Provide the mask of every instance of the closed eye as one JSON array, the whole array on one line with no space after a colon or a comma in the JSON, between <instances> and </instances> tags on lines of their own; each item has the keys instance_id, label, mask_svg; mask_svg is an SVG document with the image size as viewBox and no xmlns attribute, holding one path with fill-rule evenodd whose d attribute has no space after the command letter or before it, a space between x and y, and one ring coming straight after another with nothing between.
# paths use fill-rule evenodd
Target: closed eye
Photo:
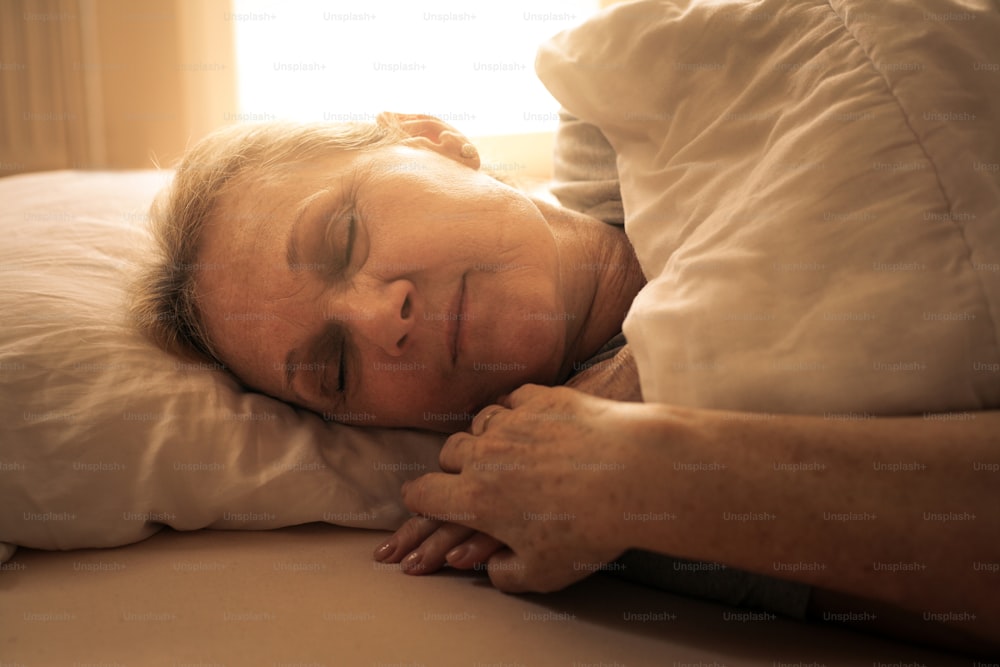
<instances>
[{"instance_id":1,"label":"closed eye","mask_svg":"<svg viewBox=\"0 0 1000 667\"><path fill-rule=\"evenodd\" d=\"M343 278L344 274L350 266L357 234L357 220L354 209L346 211L339 211L330 218L324 234L324 252L340 259L324 266L326 270L327 280L332 282Z\"/></svg>"},{"instance_id":2,"label":"closed eye","mask_svg":"<svg viewBox=\"0 0 1000 667\"><path fill-rule=\"evenodd\" d=\"M357 227L357 221L355 211L353 210L349 213L348 232L345 253L345 268L350 266L356 237Z\"/></svg>"},{"instance_id":3,"label":"closed eye","mask_svg":"<svg viewBox=\"0 0 1000 667\"><path fill-rule=\"evenodd\" d=\"M317 363L322 363L313 386L323 398L329 397L331 393L330 378L334 369L336 369L339 384L342 371L345 333L342 328L336 322L329 322L322 336L316 341L312 358L317 360ZM338 392L342 389L338 386Z\"/></svg>"},{"instance_id":4,"label":"closed eye","mask_svg":"<svg viewBox=\"0 0 1000 667\"><path fill-rule=\"evenodd\" d=\"M338 365L338 392L342 393L345 391L347 380L346 337L344 337L341 344Z\"/></svg>"}]
</instances>

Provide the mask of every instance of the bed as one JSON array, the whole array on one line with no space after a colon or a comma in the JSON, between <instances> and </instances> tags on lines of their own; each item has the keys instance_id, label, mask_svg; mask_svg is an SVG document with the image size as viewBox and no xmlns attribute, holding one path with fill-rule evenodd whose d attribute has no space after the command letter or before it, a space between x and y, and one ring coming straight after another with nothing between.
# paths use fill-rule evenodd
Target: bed
<instances>
[{"instance_id":1,"label":"bed","mask_svg":"<svg viewBox=\"0 0 1000 667\"><path fill-rule=\"evenodd\" d=\"M187 366L158 352L106 313L119 312L123 273L141 245L145 205L169 175L153 171L103 172L62 171L0 178L3 255L5 323L0 367L5 418L0 425L1 535L8 544L0 574L0 654L4 664L29 665L592 665L868 665L879 664L967 665L969 660L827 626L802 623L762 612L681 597L602 573L554 596L507 596L492 589L481 571L412 578L370 559L373 549L406 514L398 499L398 483L433 468L441 436L393 431L365 431L331 424L262 396L246 395L218 370ZM18 314L39 333L19 337L10 317ZM63 276L58 294L29 281ZM58 239L60 263L50 260Z\"/></svg>"},{"instance_id":2,"label":"bed","mask_svg":"<svg viewBox=\"0 0 1000 667\"><path fill-rule=\"evenodd\" d=\"M150 246L145 209L171 174L153 171L61 171L0 178L0 410L0 656L5 664L518 665L969 665L970 659L662 592L602 573L556 595L502 596L478 572L411 578L372 562L373 546L408 515L398 497L401 482L436 469L440 434L343 426L242 388L221 367L171 358L136 333L124 304L126 279ZM649 172L671 173L675 219L650 245L679 242L665 275L688 277L681 299L705 308L686 321L669 309L632 320L641 326L709 324L661 362L680 374L672 383L642 389L664 401L762 411L822 412L842 416L996 409L1000 404L996 318L1000 259L997 103L993 70L969 68L956 81L932 86L951 106L933 113L904 107L923 76L940 77L937 64L908 70L898 58L873 68L864 49L908 21L925 41L953 29L943 0L929 16L902 2L775 3L659 3L666 21L653 25L631 3L607 13L609 27L642 25L651 37L624 51L596 24L553 42L538 61L545 83L602 80L608 89L561 91L569 106L557 147L555 194L566 204L620 225L625 218L650 225L643 198ZM677 55L662 89L702 69L720 78L753 70L719 62L721 30L752 26L764 57L779 58L778 89L798 90L809 105L837 114L829 123L793 122L805 112L759 114L753 100L775 105L767 96L734 96L740 103L707 120L689 107L661 114L625 86L624 64L678 26ZM906 294L924 337L903 320L823 317L821 334L773 350L762 370L769 394L717 381L734 338L762 335L777 318L729 317L726 328L714 326L720 308L732 308L732 280L768 275L775 304L788 316L805 297L812 313L866 314L889 293ZM835 40L853 61L837 82L860 78L841 108L809 96L818 67L799 52L803 24ZM862 245L879 252L858 261L896 268L842 274L861 281L851 290L804 288L837 264L829 255L834 228L864 237L908 233L906 244ZM964 39L947 42L975 51L999 30L996 8L969 2ZM924 374L874 366L858 336L891 340L892 363L943 359ZM738 197L726 191L723 164L742 165L769 197ZM745 137L768 137L785 152L806 145L827 154L752 154L761 148L724 140L737 130ZM927 149L917 160L891 158L879 169L863 151L865 131L901 155ZM782 217L802 215L800 192L830 194L807 224L773 229ZM592 133L596 124L610 122L604 101L616 85L629 107L605 137ZM680 130L694 137L683 147L658 155L629 137L676 141ZM775 237L795 250L774 266L766 252ZM625 171L606 155L611 140L619 154L638 151ZM934 114L974 113L979 122L936 123ZM920 318L920 311L970 314L961 320ZM1000 59L994 51L958 54L986 64ZM943 272L904 270L923 260ZM712 238L736 241L712 254ZM922 225L891 225L894 214ZM830 132L844 132L852 141L838 144ZM780 35L796 56L782 57ZM743 92L733 84L714 90Z\"/></svg>"},{"instance_id":3,"label":"bed","mask_svg":"<svg viewBox=\"0 0 1000 667\"><path fill-rule=\"evenodd\" d=\"M138 544L112 549L50 552L22 549L0 572L0 652L4 664L20 665L256 666L341 666L400 667L464 665L478 667L567 666L772 667L776 665L858 667L881 665L969 666L971 659L900 644L827 625L806 624L677 596L600 574L558 594L510 597L491 588L483 574L451 572L428 577L411 577L370 560L371 549L383 534L367 530L312 524L271 531L163 531Z\"/></svg>"}]
</instances>

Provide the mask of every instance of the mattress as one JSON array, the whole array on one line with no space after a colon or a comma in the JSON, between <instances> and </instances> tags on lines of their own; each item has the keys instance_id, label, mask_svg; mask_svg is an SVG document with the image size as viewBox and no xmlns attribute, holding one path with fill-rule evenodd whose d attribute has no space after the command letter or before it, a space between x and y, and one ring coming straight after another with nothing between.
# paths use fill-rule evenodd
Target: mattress
<instances>
[{"instance_id":1,"label":"mattress","mask_svg":"<svg viewBox=\"0 0 1000 667\"><path fill-rule=\"evenodd\" d=\"M566 666L769 667L819 665L842 667L884 665L968 666L972 660L894 642L825 624L809 624L676 596L602 573L556 594L512 596L493 590L484 573L451 571L428 577L411 577L371 559L371 552L387 533L319 524L268 531L162 531L141 543L119 548L57 552L20 549L0 574L0 659L4 665L197 666L455 666L491 667Z\"/></svg>"}]
</instances>

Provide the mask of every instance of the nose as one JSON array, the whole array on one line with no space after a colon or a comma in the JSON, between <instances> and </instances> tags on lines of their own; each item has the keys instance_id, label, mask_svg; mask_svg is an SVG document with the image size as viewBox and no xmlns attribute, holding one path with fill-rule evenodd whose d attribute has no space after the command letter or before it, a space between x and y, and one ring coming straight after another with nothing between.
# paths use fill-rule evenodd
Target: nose
<instances>
[{"instance_id":1,"label":"nose","mask_svg":"<svg viewBox=\"0 0 1000 667\"><path fill-rule=\"evenodd\" d=\"M415 326L416 318L414 310L415 286L409 280L400 279L389 282L378 282L368 286L358 286L347 293L332 298L325 316L339 322L350 331L352 336L372 343L391 356L401 356L405 351L409 336Z\"/></svg>"}]
</instances>

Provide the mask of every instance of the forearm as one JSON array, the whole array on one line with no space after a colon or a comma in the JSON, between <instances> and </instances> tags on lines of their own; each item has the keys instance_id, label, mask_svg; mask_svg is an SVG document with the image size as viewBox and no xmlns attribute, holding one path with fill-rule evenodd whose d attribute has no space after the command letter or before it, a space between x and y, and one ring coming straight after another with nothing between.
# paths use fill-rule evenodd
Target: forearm
<instances>
[{"instance_id":1,"label":"forearm","mask_svg":"<svg viewBox=\"0 0 1000 667\"><path fill-rule=\"evenodd\" d=\"M952 421L919 417L871 419L856 421L683 410L648 403L632 407L629 440L635 444L628 452L643 483L633 485L617 531L626 546L659 551L682 557L708 560L891 604L926 615L927 620L959 619L956 626L981 636L1000 631L998 600L987 592L1000 559L997 472L1000 413L968 413L968 419ZM646 516L664 521L635 521Z\"/></svg>"}]
</instances>

